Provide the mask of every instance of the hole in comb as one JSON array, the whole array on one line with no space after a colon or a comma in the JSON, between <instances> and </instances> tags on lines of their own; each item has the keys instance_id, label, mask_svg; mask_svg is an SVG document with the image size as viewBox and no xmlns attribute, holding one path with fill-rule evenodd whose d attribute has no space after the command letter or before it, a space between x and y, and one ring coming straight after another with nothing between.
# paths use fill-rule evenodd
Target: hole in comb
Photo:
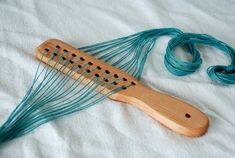
<instances>
[{"instance_id":1,"label":"hole in comb","mask_svg":"<svg viewBox=\"0 0 235 158\"><path fill-rule=\"evenodd\" d=\"M66 57L62 57L63 60L66 60Z\"/></svg>"},{"instance_id":2,"label":"hole in comb","mask_svg":"<svg viewBox=\"0 0 235 158\"><path fill-rule=\"evenodd\" d=\"M190 118L192 116L190 114L186 113L185 116L186 118Z\"/></svg>"},{"instance_id":3,"label":"hole in comb","mask_svg":"<svg viewBox=\"0 0 235 158\"><path fill-rule=\"evenodd\" d=\"M96 69L101 70L101 67L99 66L96 67L98 68Z\"/></svg>"},{"instance_id":4,"label":"hole in comb","mask_svg":"<svg viewBox=\"0 0 235 158\"><path fill-rule=\"evenodd\" d=\"M123 81L127 81L127 79L125 78L123 78Z\"/></svg>"},{"instance_id":5,"label":"hole in comb","mask_svg":"<svg viewBox=\"0 0 235 158\"><path fill-rule=\"evenodd\" d=\"M74 57L78 56L77 55L73 53L72 56Z\"/></svg>"},{"instance_id":6,"label":"hole in comb","mask_svg":"<svg viewBox=\"0 0 235 158\"><path fill-rule=\"evenodd\" d=\"M93 65L93 63L92 62L88 62L89 65Z\"/></svg>"},{"instance_id":7,"label":"hole in comb","mask_svg":"<svg viewBox=\"0 0 235 158\"><path fill-rule=\"evenodd\" d=\"M55 57L56 56L59 55L57 53L53 53Z\"/></svg>"},{"instance_id":8,"label":"hole in comb","mask_svg":"<svg viewBox=\"0 0 235 158\"><path fill-rule=\"evenodd\" d=\"M58 45L55 47L58 49L62 48Z\"/></svg>"},{"instance_id":9,"label":"hole in comb","mask_svg":"<svg viewBox=\"0 0 235 158\"><path fill-rule=\"evenodd\" d=\"M131 82L132 85L136 85L136 83L135 82Z\"/></svg>"},{"instance_id":10,"label":"hole in comb","mask_svg":"<svg viewBox=\"0 0 235 158\"><path fill-rule=\"evenodd\" d=\"M82 57L80 57L80 60L82 61L86 60Z\"/></svg>"},{"instance_id":11,"label":"hole in comb","mask_svg":"<svg viewBox=\"0 0 235 158\"><path fill-rule=\"evenodd\" d=\"M106 78L104 78L104 81L106 82L110 81Z\"/></svg>"},{"instance_id":12,"label":"hole in comb","mask_svg":"<svg viewBox=\"0 0 235 158\"><path fill-rule=\"evenodd\" d=\"M99 74L95 74L96 77L99 77Z\"/></svg>"},{"instance_id":13,"label":"hole in comb","mask_svg":"<svg viewBox=\"0 0 235 158\"><path fill-rule=\"evenodd\" d=\"M72 64L75 62L71 60L69 62Z\"/></svg>"},{"instance_id":14,"label":"hole in comb","mask_svg":"<svg viewBox=\"0 0 235 158\"><path fill-rule=\"evenodd\" d=\"M122 87L123 90L127 89L127 87L123 86Z\"/></svg>"},{"instance_id":15,"label":"hole in comb","mask_svg":"<svg viewBox=\"0 0 235 158\"><path fill-rule=\"evenodd\" d=\"M92 71L88 69L87 68L86 72L89 73Z\"/></svg>"},{"instance_id":16,"label":"hole in comb","mask_svg":"<svg viewBox=\"0 0 235 158\"><path fill-rule=\"evenodd\" d=\"M113 84L115 85L119 84L118 83L114 81Z\"/></svg>"},{"instance_id":17,"label":"hole in comb","mask_svg":"<svg viewBox=\"0 0 235 158\"><path fill-rule=\"evenodd\" d=\"M114 74L114 77L116 78L120 77L116 74Z\"/></svg>"},{"instance_id":18,"label":"hole in comb","mask_svg":"<svg viewBox=\"0 0 235 158\"><path fill-rule=\"evenodd\" d=\"M80 65L77 66L80 68L82 68L82 66Z\"/></svg>"},{"instance_id":19,"label":"hole in comb","mask_svg":"<svg viewBox=\"0 0 235 158\"><path fill-rule=\"evenodd\" d=\"M62 50L67 53L69 51L66 49Z\"/></svg>"},{"instance_id":20,"label":"hole in comb","mask_svg":"<svg viewBox=\"0 0 235 158\"><path fill-rule=\"evenodd\" d=\"M49 52L49 49L47 48L45 48L45 51Z\"/></svg>"},{"instance_id":21,"label":"hole in comb","mask_svg":"<svg viewBox=\"0 0 235 158\"><path fill-rule=\"evenodd\" d=\"M107 74L109 74L111 73L107 70L105 70L106 75Z\"/></svg>"}]
</instances>

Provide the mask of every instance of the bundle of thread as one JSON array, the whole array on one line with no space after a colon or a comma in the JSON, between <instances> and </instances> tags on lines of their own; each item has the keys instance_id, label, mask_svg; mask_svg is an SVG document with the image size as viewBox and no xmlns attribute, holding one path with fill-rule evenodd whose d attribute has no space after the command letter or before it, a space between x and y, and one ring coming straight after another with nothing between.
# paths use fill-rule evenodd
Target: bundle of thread
<instances>
[{"instance_id":1,"label":"bundle of thread","mask_svg":"<svg viewBox=\"0 0 235 158\"><path fill-rule=\"evenodd\" d=\"M221 50L231 59L231 64L227 66L221 65L212 66L207 69L207 72L210 78L214 81L221 84L235 84L235 49L223 42L218 40L211 36L206 34L183 33L181 30L174 28L161 28L148 30L124 37L92 45L79 48L79 50L83 51L128 73L138 79L140 79L148 56L153 48L158 38L162 36L171 36L172 38L168 43L164 59L165 66L171 73L178 76L182 76L190 74L196 71L202 63L199 51L196 45L199 44L203 44L211 46ZM74 81L69 76L73 75L75 71L69 71L65 74L62 73L62 69L67 67L68 62L64 62L64 67L57 71L47 65L43 65L41 61L39 64L31 86L22 100L0 128L0 143L2 144L8 141L26 134L41 125L45 123L60 117L66 115L79 111L96 104L117 91L121 90L121 87L118 87L109 93L105 95L100 94L105 88L99 91L93 91L99 85L106 81L98 81L97 77L92 79L92 82L82 85L81 86L82 79L79 75ZM192 61L184 61L181 59L176 58L174 51L177 46L185 46L192 57ZM58 61L55 65L55 68L61 61L63 56L60 56ZM77 68L81 70L86 67L86 65ZM82 75L86 75L86 70ZM55 48L54 53L58 50ZM49 58L52 59L53 55Z\"/></svg>"}]
</instances>

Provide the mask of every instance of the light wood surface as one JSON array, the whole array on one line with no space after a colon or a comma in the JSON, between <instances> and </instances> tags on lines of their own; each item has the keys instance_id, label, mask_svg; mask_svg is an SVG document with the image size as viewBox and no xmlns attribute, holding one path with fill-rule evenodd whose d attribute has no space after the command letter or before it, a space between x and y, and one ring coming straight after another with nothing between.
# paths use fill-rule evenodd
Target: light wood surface
<instances>
[{"instance_id":1,"label":"light wood surface","mask_svg":"<svg viewBox=\"0 0 235 158\"><path fill-rule=\"evenodd\" d=\"M46 41L36 48L36 57L40 60L47 64L53 67L58 60L60 60L56 69L64 68L63 74L74 68L75 75L70 76L76 80L82 72L87 71L87 75L84 75L85 79L84 80L85 83L89 82L96 74L101 75L100 80L106 80L106 82L98 87L97 91L101 89L111 82L112 83L116 83L108 87L103 91L103 95L114 89L120 86L124 86L124 89L113 94L109 96L111 99L127 103L134 105L140 109L165 126L174 131L181 134L194 137L203 135L207 130L209 123L207 116L199 110L187 103L181 100L171 96L153 90L145 86L130 75L119 69L114 67L83 52L74 48L71 46L59 40L55 39L51 39ZM78 72L74 66L82 67ZM68 66L64 67L64 63L66 62L70 62ZM49 59L53 53L53 60L49 60Z\"/></svg>"}]
</instances>

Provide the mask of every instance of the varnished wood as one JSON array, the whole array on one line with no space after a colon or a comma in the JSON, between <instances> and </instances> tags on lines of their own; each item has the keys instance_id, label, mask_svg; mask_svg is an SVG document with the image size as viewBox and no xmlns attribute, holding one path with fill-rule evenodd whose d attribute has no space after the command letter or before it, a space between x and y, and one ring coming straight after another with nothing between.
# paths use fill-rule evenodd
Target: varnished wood
<instances>
[{"instance_id":1,"label":"varnished wood","mask_svg":"<svg viewBox=\"0 0 235 158\"><path fill-rule=\"evenodd\" d=\"M71 46L59 40L52 39L43 43L38 47L36 49L36 57L46 63L53 67L58 60L61 59L61 55L63 52L64 61L59 62L56 69L60 69L66 61L70 60L71 64L63 70L63 74L74 68L72 63L79 60L79 65L89 65L78 71L74 72L76 74L72 76L75 80L83 71L96 69L87 75L82 77L85 77L84 83L90 82L92 77L96 74L103 74L102 79L108 76L112 75L115 77L109 78L108 82L107 82L99 86L96 90L100 90L110 82L111 82L118 78L117 85L113 85L107 88L102 92L105 94L114 89L118 86L123 86L127 87L127 88L117 92L108 97L114 100L132 104L142 110L165 126L169 128L174 131L184 135L194 137L203 135L207 130L209 123L207 116L199 110L187 103L181 100L171 96L153 90L145 86L130 75L119 69L114 67L83 52L74 48ZM53 52L55 55L50 61L49 59ZM109 71L109 74L103 72ZM97 69L98 65L101 69ZM90 61L90 65L88 64Z\"/></svg>"}]
</instances>

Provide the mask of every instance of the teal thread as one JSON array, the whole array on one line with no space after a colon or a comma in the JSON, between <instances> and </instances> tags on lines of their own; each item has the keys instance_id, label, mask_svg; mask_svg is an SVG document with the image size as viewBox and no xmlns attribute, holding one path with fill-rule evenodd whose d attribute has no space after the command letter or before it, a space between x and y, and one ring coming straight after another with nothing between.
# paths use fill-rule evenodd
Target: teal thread
<instances>
[{"instance_id":1,"label":"teal thread","mask_svg":"<svg viewBox=\"0 0 235 158\"><path fill-rule=\"evenodd\" d=\"M183 32L178 29L174 28L163 28L161 29L154 29L148 30L124 37L96 44L78 48L81 50L99 59L111 64L116 67L121 69L126 72L138 79L141 77L146 60L149 54L153 48L157 39L162 36L165 35L175 36L180 34Z\"/></svg>"},{"instance_id":2,"label":"teal thread","mask_svg":"<svg viewBox=\"0 0 235 158\"><path fill-rule=\"evenodd\" d=\"M97 87L105 82L104 80L101 81L97 80L105 74L101 73L99 77L93 77L91 81L85 85L81 85L82 81L81 76L90 75L85 71L75 79L71 81L70 76L74 76L76 71L89 67L89 65L85 64L80 68L76 67L80 60L74 62L71 69L66 74L62 74L63 71L69 64L70 57L57 72L55 70L60 62L62 62L62 56L67 52L63 52L52 69L48 65L54 57L53 54L50 58L47 65L39 63L31 86L24 97L0 128L0 144L4 143L8 141L26 134L41 125L57 118L79 111L96 104L115 92L120 91L123 87L119 86L103 96L99 94L120 79L117 79L109 83L102 89L97 92L93 92ZM97 58L125 71L139 80L140 79L148 56L155 45L157 39L162 36L171 36L172 38L168 43L164 59L164 63L169 72L177 76L183 76L191 74L197 70L198 70L202 62L199 51L196 46L198 44L202 44L211 46L221 50L231 59L231 64L227 66L221 65L212 66L207 69L207 72L210 78L214 81L225 84L235 84L235 49L223 42L218 40L211 36L204 34L184 33L180 30L175 28L162 28L160 29L153 29L144 31L128 36L92 45L79 48L81 50ZM192 57L192 61L186 61L176 58L174 51L176 47L180 47L185 46ZM41 60L42 60L46 52L44 52ZM92 73L98 69L92 69ZM52 54L57 52L56 48ZM125 86L128 87L132 85L130 84ZM107 79L114 77L110 76Z\"/></svg>"},{"instance_id":3,"label":"teal thread","mask_svg":"<svg viewBox=\"0 0 235 158\"><path fill-rule=\"evenodd\" d=\"M5 122L0 128L0 144L4 143L8 141L26 134L39 126L45 123L60 117L82 110L95 104L103 100L110 95L122 89L122 86L118 86L109 92L104 95L100 95L100 93L120 79L113 80L113 81L108 83L105 87L96 92L94 91L97 87L105 82L104 80L97 80L105 73L103 73L98 77L93 77L90 82L84 85L80 85L85 78L81 79L81 76L86 76L90 74L85 71L75 79L71 81L70 77L74 76L76 71L86 68L88 64L85 64L80 68L74 66L81 61L74 62L70 70L66 74L62 74L63 70L69 65L69 58L58 71L55 71L58 65L61 61L63 54L63 52L52 69L48 64L50 63L54 56L52 55L49 60L47 65L44 65L42 69L40 70L41 61L38 66L31 86L25 96L8 118ZM91 72L98 70L94 68ZM125 86L128 87L132 85L128 84ZM107 78L111 78L114 76L109 76Z\"/></svg>"},{"instance_id":4,"label":"teal thread","mask_svg":"<svg viewBox=\"0 0 235 158\"><path fill-rule=\"evenodd\" d=\"M165 65L170 72L175 75L180 76L186 75L190 74L194 72L199 68L202 63L202 58L201 60L200 54L195 45L196 44L202 44L211 46L221 50L222 51L231 59L231 65L225 66L218 65L209 67L207 70L207 72L210 78L214 81L216 81L220 83L230 84L234 84L235 82L235 51L232 47L225 43L216 39L213 37L209 35L205 34L183 33L175 37L169 41L166 51L165 60ZM181 46L181 45L185 45L189 46L187 47L189 52L192 56L192 61L183 61L179 59L175 58L173 51L177 46Z\"/></svg>"},{"instance_id":5,"label":"teal thread","mask_svg":"<svg viewBox=\"0 0 235 158\"><path fill-rule=\"evenodd\" d=\"M235 84L235 52L234 48L223 42L218 40L210 35L204 34L184 33L180 30L175 28L161 28L159 29L154 29L148 30L124 37L113 40L92 45L79 48L79 49L84 51L91 55L96 57L99 59L109 63L125 71L139 80L141 77L146 60L149 54L153 48L157 39L162 36L171 36L172 38L168 43L164 59L164 63L168 71L173 74L177 76L183 76L191 74L197 70L198 70L202 63L202 60L200 56L200 53L196 46L199 44L208 45L221 50L230 58L231 64L227 66L219 65L209 67L207 70L208 75L210 79L218 83L227 84ZM192 61L184 61L175 57L174 52L175 48L181 46L186 46L188 52L192 57Z\"/></svg>"}]
</instances>

